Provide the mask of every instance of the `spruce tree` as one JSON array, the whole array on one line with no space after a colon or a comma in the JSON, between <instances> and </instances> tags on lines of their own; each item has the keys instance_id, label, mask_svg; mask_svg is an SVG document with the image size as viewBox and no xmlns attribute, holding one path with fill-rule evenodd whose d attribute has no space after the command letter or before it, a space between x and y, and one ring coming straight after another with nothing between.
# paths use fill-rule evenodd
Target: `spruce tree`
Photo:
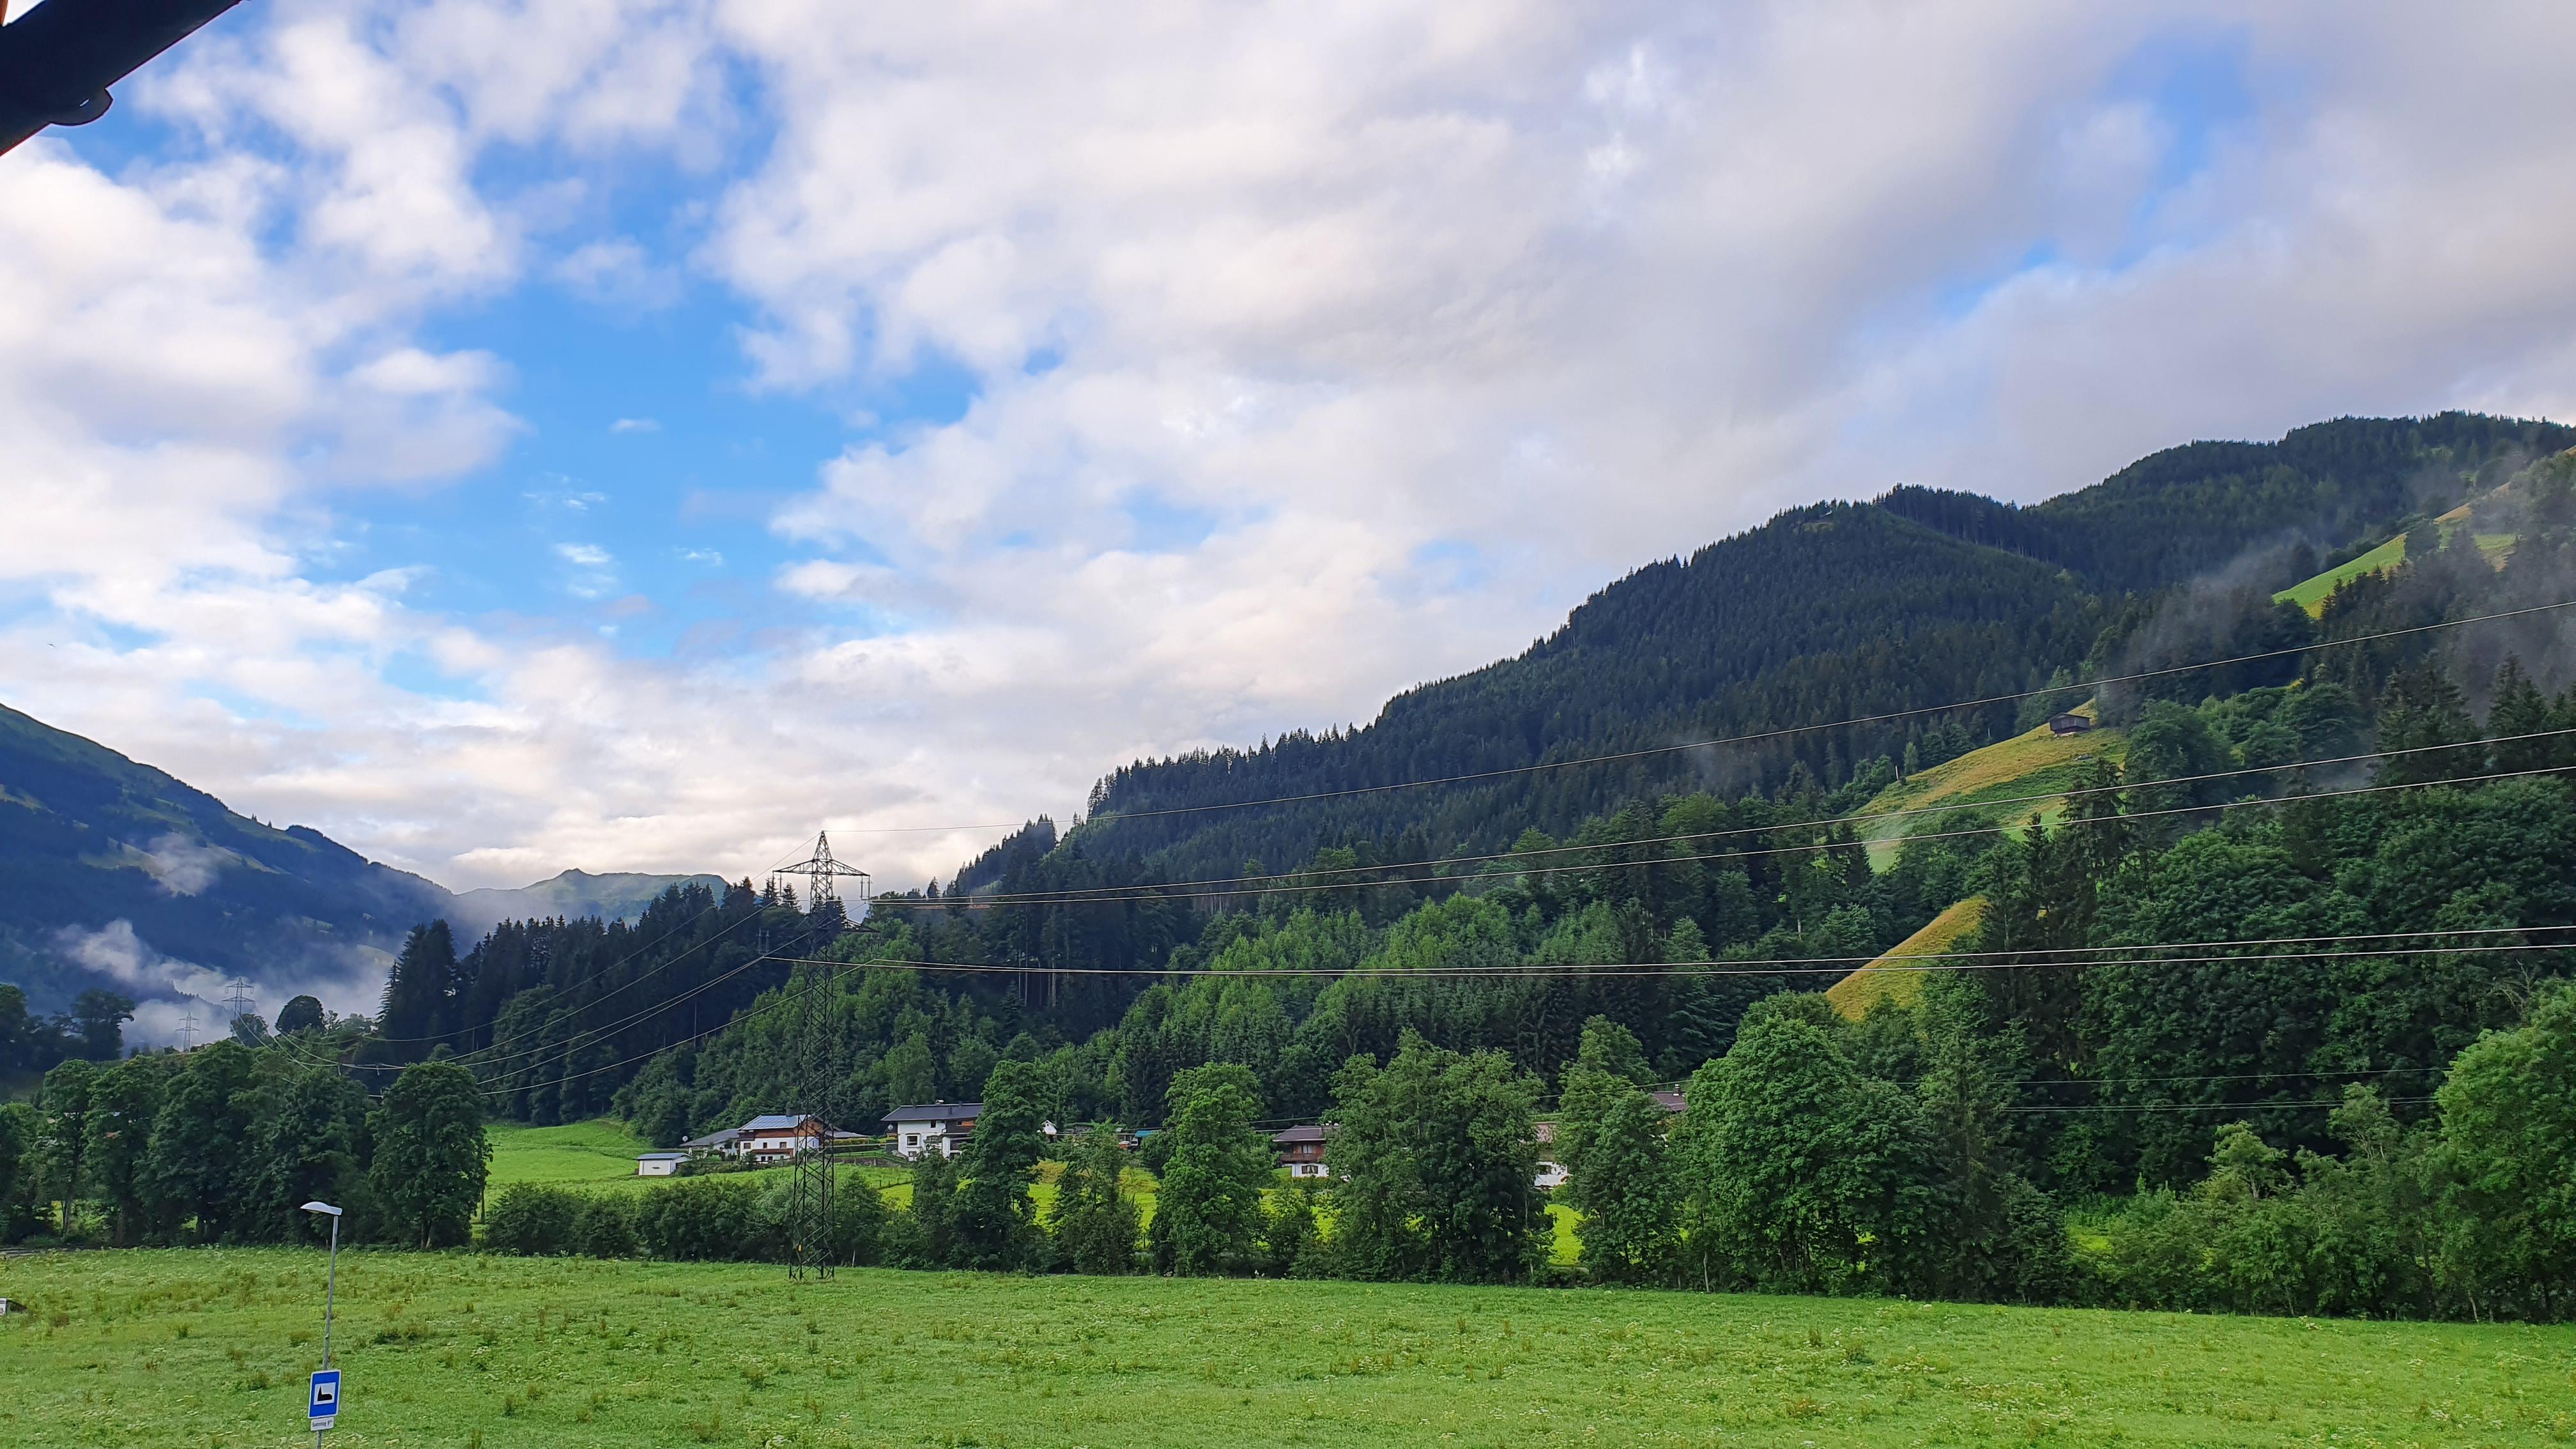
<instances>
[{"instance_id":1,"label":"spruce tree","mask_svg":"<svg viewBox=\"0 0 2576 1449\"><path fill-rule=\"evenodd\" d=\"M1004 1271L1031 1266L1040 1244L1030 1187L1044 1144L1041 1129L1045 1111L1043 1074L1033 1062L1001 1062L991 1069L982 1105L964 1156L964 1182L955 1196L953 1264L960 1267Z\"/></svg>"}]
</instances>

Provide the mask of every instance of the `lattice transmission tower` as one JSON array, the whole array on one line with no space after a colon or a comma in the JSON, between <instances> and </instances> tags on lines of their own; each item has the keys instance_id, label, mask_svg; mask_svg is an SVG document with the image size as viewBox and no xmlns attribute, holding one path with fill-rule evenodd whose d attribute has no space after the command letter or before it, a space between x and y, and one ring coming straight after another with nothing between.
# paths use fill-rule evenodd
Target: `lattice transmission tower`
<instances>
[{"instance_id":1,"label":"lattice transmission tower","mask_svg":"<svg viewBox=\"0 0 2576 1449\"><path fill-rule=\"evenodd\" d=\"M828 967L808 967L800 1013L803 1060L795 1109L799 1120L791 1168L791 1194L787 1219L790 1280L829 1280L833 1275L833 1230L834 1167L831 1156L830 1125L825 1117L830 1079L829 1025L831 1017ZM839 882L855 881L854 895L864 905L872 893L869 874L835 858L824 832L807 859L772 872L773 888L781 875L804 875L809 880L806 902L812 931L835 938L849 921Z\"/></svg>"}]
</instances>

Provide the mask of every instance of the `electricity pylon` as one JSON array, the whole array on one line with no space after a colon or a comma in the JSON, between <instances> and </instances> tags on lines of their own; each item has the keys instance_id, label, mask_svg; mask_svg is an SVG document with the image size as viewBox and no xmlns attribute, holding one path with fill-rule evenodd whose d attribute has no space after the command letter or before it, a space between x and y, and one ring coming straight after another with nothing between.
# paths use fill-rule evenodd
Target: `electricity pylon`
<instances>
[{"instance_id":1,"label":"electricity pylon","mask_svg":"<svg viewBox=\"0 0 2576 1449\"><path fill-rule=\"evenodd\" d=\"M804 1059L796 1107L800 1120L791 1161L791 1190L787 1220L790 1276L793 1281L830 1279L833 1275L833 1212L834 1178L829 1125L824 1115L830 1075L831 984L834 978L827 967L808 966L799 1023ZM811 926L835 938L848 921L838 882L855 880L855 896L864 904L872 895L869 874L834 858L826 834L819 833L809 858L771 873L773 885L779 875L804 875L810 880L806 900Z\"/></svg>"}]
</instances>

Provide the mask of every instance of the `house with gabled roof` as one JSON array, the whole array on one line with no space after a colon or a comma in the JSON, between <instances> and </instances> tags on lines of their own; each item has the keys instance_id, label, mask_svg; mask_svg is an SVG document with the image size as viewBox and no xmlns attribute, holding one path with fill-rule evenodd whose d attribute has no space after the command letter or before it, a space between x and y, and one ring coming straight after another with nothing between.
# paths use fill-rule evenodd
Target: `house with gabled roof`
<instances>
[{"instance_id":1,"label":"house with gabled roof","mask_svg":"<svg viewBox=\"0 0 2576 1449\"><path fill-rule=\"evenodd\" d=\"M944 1157L953 1157L963 1148L981 1112L981 1102L936 1102L895 1107L885 1114L894 1155L912 1160L934 1150Z\"/></svg>"}]
</instances>

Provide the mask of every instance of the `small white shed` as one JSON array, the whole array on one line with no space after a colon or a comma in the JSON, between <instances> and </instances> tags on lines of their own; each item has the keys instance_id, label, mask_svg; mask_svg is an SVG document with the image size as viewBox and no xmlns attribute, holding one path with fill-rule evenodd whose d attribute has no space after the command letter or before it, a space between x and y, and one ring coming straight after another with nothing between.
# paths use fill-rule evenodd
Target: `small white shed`
<instances>
[{"instance_id":1,"label":"small white shed","mask_svg":"<svg viewBox=\"0 0 2576 1449\"><path fill-rule=\"evenodd\" d=\"M651 1152L638 1156L637 1175L645 1177L665 1177L674 1175L681 1164L689 1159L689 1154L682 1152Z\"/></svg>"}]
</instances>

